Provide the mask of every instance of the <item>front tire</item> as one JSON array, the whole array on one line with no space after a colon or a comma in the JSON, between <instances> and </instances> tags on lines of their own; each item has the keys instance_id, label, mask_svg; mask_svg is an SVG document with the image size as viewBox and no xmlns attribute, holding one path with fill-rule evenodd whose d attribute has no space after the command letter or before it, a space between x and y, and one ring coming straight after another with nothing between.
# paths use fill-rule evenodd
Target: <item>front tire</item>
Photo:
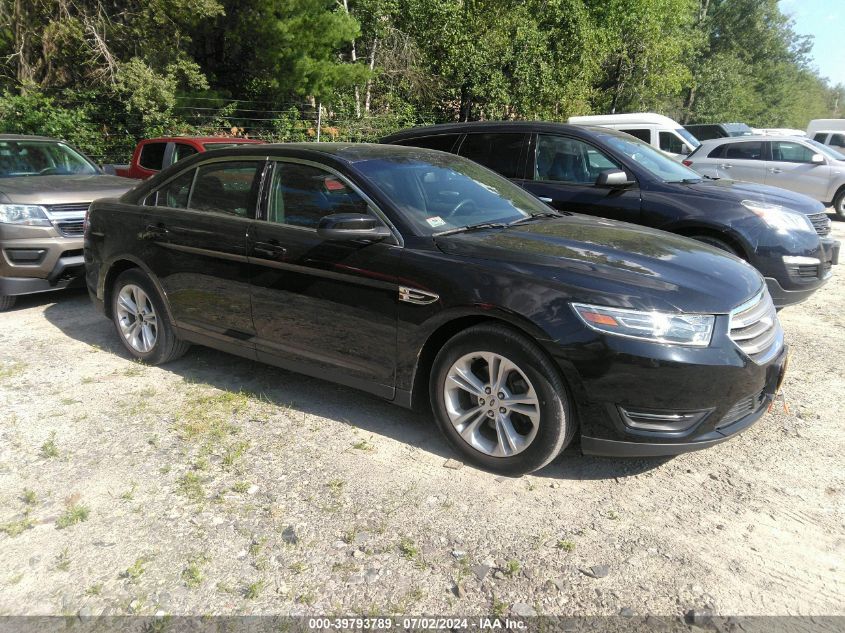
<instances>
[{"instance_id":1,"label":"front tire","mask_svg":"<svg viewBox=\"0 0 845 633\"><path fill-rule=\"evenodd\" d=\"M174 360L185 354L190 345L178 339L170 322L162 299L150 278L139 269L130 269L120 274L114 284L112 294L112 319L119 338L129 353L135 358L151 365L163 364Z\"/></svg>"},{"instance_id":2,"label":"front tire","mask_svg":"<svg viewBox=\"0 0 845 633\"><path fill-rule=\"evenodd\" d=\"M746 259L736 248L721 239L707 235L691 235L690 238L691 239L707 244L736 256L742 259Z\"/></svg>"},{"instance_id":3,"label":"front tire","mask_svg":"<svg viewBox=\"0 0 845 633\"><path fill-rule=\"evenodd\" d=\"M0 295L0 312L2 312L11 309L15 305L17 297L11 296Z\"/></svg>"},{"instance_id":4,"label":"front tire","mask_svg":"<svg viewBox=\"0 0 845 633\"><path fill-rule=\"evenodd\" d=\"M837 193L834 199L833 206L836 213L839 219L845 220L845 187L842 187Z\"/></svg>"},{"instance_id":5,"label":"front tire","mask_svg":"<svg viewBox=\"0 0 845 633\"><path fill-rule=\"evenodd\" d=\"M542 468L562 452L571 441L575 428L566 388L558 372L536 344L515 330L499 324L482 324L463 331L448 341L435 358L430 381L430 398L438 426L453 446L474 464L489 471L514 476L525 474Z\"/></svg>"}]
</instances>

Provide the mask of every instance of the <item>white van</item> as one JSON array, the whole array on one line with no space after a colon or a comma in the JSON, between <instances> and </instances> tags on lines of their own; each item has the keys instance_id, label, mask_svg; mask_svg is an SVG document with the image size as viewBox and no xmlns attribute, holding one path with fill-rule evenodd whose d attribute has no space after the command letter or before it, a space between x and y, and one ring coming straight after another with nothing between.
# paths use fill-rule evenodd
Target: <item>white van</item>
<instances>
[{"instance_id":1,"label":"white van","mask_svg":"<svg viewBox=\"0 0 845 633\"><path fill-rule=\"evenodd\" d=\"M821 119L811 120L807 128L806 135L813 139L817 133L822 132L832 133L839 132L845 132L845 119L839 118L841 119Z\"/></svg>"},{"instance_id":2,"label":"white van","mask_svg":"<svg viewBox=\"0 0 845 633\"><path fill-rule=\"evenodd\" d=\"M700 144L698 140L678 123L670 118L656 113L632 113L626 114L583 116L569 117L568 123L578 125L594 125L616 129L632 135L676 158L686 156L697 148Z\"/></svg>"}]
</instances>

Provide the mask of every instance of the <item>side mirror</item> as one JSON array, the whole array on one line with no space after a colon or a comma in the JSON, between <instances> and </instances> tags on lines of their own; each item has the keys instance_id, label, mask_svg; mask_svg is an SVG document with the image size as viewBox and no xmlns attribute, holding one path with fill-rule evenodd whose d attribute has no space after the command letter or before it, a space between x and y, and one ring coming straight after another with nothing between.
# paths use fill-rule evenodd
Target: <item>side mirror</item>
<instances>
[{"instance_id":1,"label":"side mirror","mask_svg":"<svg viewBox=\"0 0 845 633\"><path fill-rule=\"evenodd\" d=\"M629 180L626 172L618 169L611 169L600 172L596 180L595 185L601 187L625 187L634 184L633 181Z\"/></svg>"},{"instance_id":2,"label":"side mirror","mask_svg":"<svg viewBox=\"0 0 845 633\"><path fill-rule=\"evenodd\" d=\"M823 164L825 163L825 159L823 154L817 153L811 157L811 163L816 164Z\"/></svg>"},{"instance_id":3,"label":"side mirror","mask_svg":"<svg viewBox=\"0 0 845 633\"><path fill-rule=\"evenodd\" d=\"M379 219L371 215L348 213L339 213L325 216L320 219L317 230L317 234L320 239L335 241L347 241L362 240L379 241L389 237L393 234Z\"/></svg>"}]
</instances>

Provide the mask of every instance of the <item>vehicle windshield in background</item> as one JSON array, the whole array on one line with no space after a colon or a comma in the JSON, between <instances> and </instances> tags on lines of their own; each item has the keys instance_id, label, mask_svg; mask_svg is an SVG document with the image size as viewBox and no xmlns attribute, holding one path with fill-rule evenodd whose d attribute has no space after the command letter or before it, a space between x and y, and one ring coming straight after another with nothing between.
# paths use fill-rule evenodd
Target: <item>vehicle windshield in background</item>
<instances>
[{"instance_id":1,"label":"vehicle windshield in background","mask_svg":"<svg viewBox=\"0 0 845 633\"><path fill-rule=\"evenodd\" d=\"M653 175L665 182L697 182L702 180L702 176L649 145L633 137L625 137L613 134L600 134L605 142L615 149L623 153L639 164Z\"/></svg>"},{"instance_id":2,"label":"vehicle windshield in background","mask_svg":"<svg viewBox=\"0 0 845 633\"><path fill-rule=\"evenodd\" d=\"M44 141L5 141L0 141L0 177L42 176L51 175L93 175L99 173L98 168L82 155L63 143Z\"/></svg>"},{"instance_id":3,"label":"vehicle windshield in background","mask_svg":"<svg viewBox=\"0 0 845 633\"><path fill-rule=\"evenodd\" d=\"M845 155L829 146L819 142L811 139L807 139L808 142L821 153L827 156L836 160L845 160Z\"/></svg>"},{"instance_id":4,"label":"vehicle windshield in background","mask_svg":"<svg viewBox=\"0 0 845 633\"><path fill-rule=\"evenodd\" d=\"M483 167L458 156L423 152L419 154L369 160L357 163L356 168L381 189L421 232L429 235L467 226L491 223L508 223L538 214L550 213L551 209L521 188Z\"/></svg>"},{"instance_id":5,"label":"vehicle windshield in background","mask_svg":"<svg viewBox=\"0 0 845 633\"><path fill-rule=\"evenodd\" d=\"M728 123L723 125L723 126L730 136L744 136L753 135L754 131L747 124L741 123Z\"/></svg>"},{"instance_id":6,"label":"vehicle windshield in background","mask_svg":"<svg viewBox=\"0 0 845 633\"><path fill-rule=\"evenodd\" d=\"M674 131L685 139L688 144L694 149L698 148L701 144L696 137L684 128L678 128Z\"/></svg>"}]
</instances>

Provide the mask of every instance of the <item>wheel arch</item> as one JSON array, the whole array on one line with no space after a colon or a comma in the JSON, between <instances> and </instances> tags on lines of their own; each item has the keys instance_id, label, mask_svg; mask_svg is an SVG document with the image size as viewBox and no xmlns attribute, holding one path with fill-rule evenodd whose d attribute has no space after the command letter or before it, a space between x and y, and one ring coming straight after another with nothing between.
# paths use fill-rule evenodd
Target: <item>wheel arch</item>
<instances>
[{"instance_id":1,"label":"wheel arch","mask_svg":"<svg viewBox=\"0 0 845 633\"><path fill-rule=\"evenodd\" d=\"M690 237L699 235L711 237L722 241L734 248L746 261L750 261L750 255L749 250L741 239L732 232L723 228L708 225L694 224L689 224L665 229L671 232L684 237Z\"/></svg>"},{"instance_id":2,"label":"wheel arch","mask_svg":"<svg viewBox=\"0 0 845 633\"><path fill-rule=\"evenodd\" d=\"M412 371L410 395L410 404L416 411L425 411L429 406L429 385L431 371L435 357L449 339L471 327L482 324L497 324L506 326L526 337L536 345L558 373L563 382L568 385L569 381L542 342L550 339L540 328L516 314L496 312L492 313L469 312L451 315L448 319L440 323L429 333L421 347Z\"/></svg>"},{"instance_id":3,"label":"wheel arch","mask_svg":"<svg viewBox=\"0 0 845 633\"><path fill-rule=\"evenodd\" d=\"M106 316L111 319L113 317L112 310L112 296L114 283L120 274L130 269L140 269L150 280L161 298L168 316L173 324L172 315L168 299L158 279L142 261L132 256L124 256L115 258L109 262L104 274L101 275L99 293L102 298Z\"/></svg>"}]
</instances>

